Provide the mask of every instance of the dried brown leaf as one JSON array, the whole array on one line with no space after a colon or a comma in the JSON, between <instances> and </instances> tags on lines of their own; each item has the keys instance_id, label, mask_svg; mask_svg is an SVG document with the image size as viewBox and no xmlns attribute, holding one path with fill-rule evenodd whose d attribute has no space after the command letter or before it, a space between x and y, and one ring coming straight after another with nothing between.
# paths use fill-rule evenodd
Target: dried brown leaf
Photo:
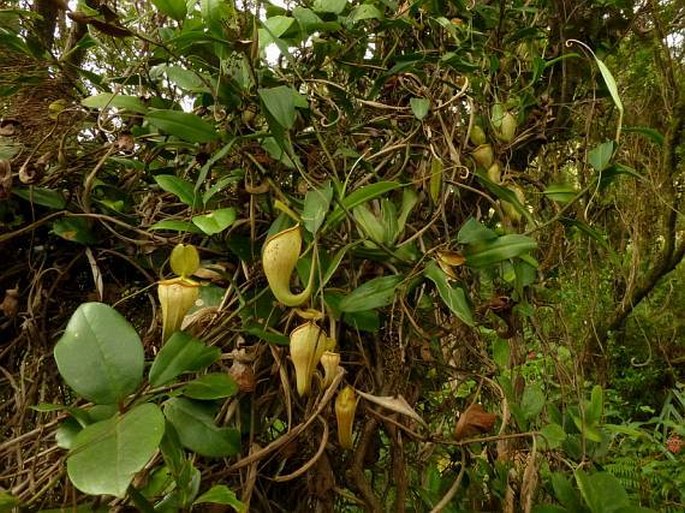
<instances>
[{"instance_id":1,"label":"dried brown leaf","mask_svg":"<svg viewBox=\"0 0 685 513\"><path fill-rule=\"evenodd\" d=\"M454 435L456 440L460 440L487 433L491 431L498 416L485 411L481 405L474 403L465 410L460 417L455 428Z\"/></svg>"}]
</instances>

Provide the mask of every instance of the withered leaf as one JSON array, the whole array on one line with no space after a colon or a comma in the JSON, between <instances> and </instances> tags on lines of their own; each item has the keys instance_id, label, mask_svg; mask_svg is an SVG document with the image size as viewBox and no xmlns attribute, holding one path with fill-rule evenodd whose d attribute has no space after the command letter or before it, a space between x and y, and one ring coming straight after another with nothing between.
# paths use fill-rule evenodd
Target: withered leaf
<instances>
[{"instance_id":1,"label":"withered leaf","mask_svg":"<svg viewBox=\"0 0 685 513\"><path fill-rule=\"evenodd\" d=\"M409 417L415 420L424 426L428 426L422 418L409 404L402 395L394 396L377 396L359 391L357 391L358 395L371 402L398 413Z\"/></svg>"},{"instance_id":2,"label":"withered leaf","mask_svg":"<svg viewBox=\"0 0 685 513\"><path fill-rule=\"evenodd\" d=\"M461 440L479 435L480 434L485 434L491 431L498 416L485 411L481 405L474 403L465 410L460 417L455 428L454 435L456 440Z\"/></svg>"}]
</instances>

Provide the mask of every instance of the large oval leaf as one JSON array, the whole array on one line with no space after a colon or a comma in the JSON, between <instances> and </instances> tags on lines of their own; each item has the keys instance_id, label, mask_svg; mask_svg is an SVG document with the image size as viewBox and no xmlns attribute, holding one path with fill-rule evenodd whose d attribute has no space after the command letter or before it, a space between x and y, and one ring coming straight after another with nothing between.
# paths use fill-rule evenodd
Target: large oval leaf
<instances>
[{"instance_id":1,"label":"large oval leaf","mask_svg":"<svg viewBox=\"0 0 685 513\"><path fill-rule=\"evenodd\" d=\"M240 448L240 434L238 430L230 428L219 428L214 422L215 410L209 405L183 398L171 398L164 404L164 412L167 419L174 427L183 446L203 456L212 457L223 457L236 454Z\"/></svg>"},{"instance_id":2,"label":"large oval leaf","mask_svg":"<svg viewBox=\"0 0 685 513\"><path fill-rule=\"evenodd\" d=\"M218 135L213 125L205 121L197 115L180 111L168 110L155 110L147 113L145 117L148 122L157 128L186 141L200 143L208 142L217 139Z\"/></svg>"},{"instance_id":3,"label":"large oval leaf","mask_svg":"<svg viewBox=\"0 0 685 513\"><path fill-rule=\"evenodd\" d=\"M54 355L60 374L69 386L77 393L88 400L101 404L117 403L136 390L142 380L144 361L144 350L139 337L129 322L114 309L104 304L94 302L82 304L73 314L63 335L55 346Z\"/></svg>"},{"instance_id":4,"label":"large oval leaf","mask_svg":"<svg viewBox=\"0 0 685 513\"><path fill-rule=\"evenodd\" d=\"M154 454L160 444L164 431L164 416L155 404L146 403L135 408L122 416L117 416L88 426L76 435L67 462L67 471L73 485L84 493L95 495L112 495L123 497L134 475L142 469Z\"/></svg>"},{"instance_id":5,"label":"large oval leaf","mask_svg":"<svg viewBox=\"0 0 685 513\"><path fill-rule=\"evenodd\" d=\"M392 302L397 286L403 281L403 276L399 275L391 275L372 279L359 287L343 298L339 305L342 312L355 312L374 309L386 306Z\"/></svg>"}]
</instances>

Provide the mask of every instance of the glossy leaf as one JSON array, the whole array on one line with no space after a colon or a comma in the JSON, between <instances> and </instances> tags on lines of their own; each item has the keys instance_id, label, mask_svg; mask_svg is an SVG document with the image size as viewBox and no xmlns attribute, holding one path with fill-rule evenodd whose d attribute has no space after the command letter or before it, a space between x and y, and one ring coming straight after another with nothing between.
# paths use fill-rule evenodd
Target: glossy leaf
<instances>
[{"instance_id":1,"label":"glossy leaf","mask_svg":"<svg viewBox=\"0 0 685 513\"><path fill-rule=\"evenodd\" d=\"M464 289L460 287L452 287L448 282L447 275L438 266L434 261L426 266L424 273L426 277L432 281L435 285L441 298L445 304L461 321L470 326L474 325L473 315Z\"/></svg>"},{"instance_id":2,"label":"glossy leaf","mask_svg":"<svg viewBox=\"0 0 685 513\"><path fill-rule=\"evenodd\" d=\"M164 385L183 373L200 371L212 364L220 357L221 353L220 349L215 347L209 347L199 340L184 332L178 330L168 340L157 355L149 371L150 384L155 387Z\"/></svg>"},{"instance_id":3,"label":"glossy leaf","mask_svg":"<svg viewBox=\"0 0 685 513\"><path fill-rule=\"evenodd\" d=\"M457 242L461 244L470 244L493 240L497 238L497 234L492 230L486 227L475 219L473 218L469 218L460 229L457 235Z\"/></svg>"},{"instance_id":4,"label":"glossy leaf","mask_svg":"<svg viewBox=\"0 0 685 513\"><path fill-rule=\"evenodd\" d=\"M614 141L607 141L593 148L588 154L588 161L595 171L600 172L609 167L614 151Z\"/></svg>"},{"instance_id":5,"label":"glossy leaf","mask_svg":"<svg viewBox=\"0 0 685 513\"><path fill-rule=\"evenodd\" d=\"M230 428L219 428L214 421L215 409L207 404L183 398L171 398L164 405L164 413L167 419L174 427L183 446L202 456L213 457L224 457L236 454L240 448L240 434L237 430Z\"/></svg>"},{"instance_id":6,"label":"glossy leaf","mask_svg":"<svg viewBox=\"0 0 685 513\"><path fill-rule=\"evenodd\" d=\"M624 108L621 100L615 80L612 74L604 62L598 58L595 58L597 65L610 93L611 97L619 111L623 112Z\"/></svg>"},{"instance_id":7,"label":"glossy leaf","mask_svg":"<svg viewBox=\"0 0 685 513\"><path fill-rule=\"evenodd\" d=\"M476 248L468 248L465 253L467 265L474 268L485 267L513 258L526 254L535 249L537 246L536 242L528 236L517 234L512 234L499 237L495 240L484 242Z\"/></svg>"},{"instance_id":8,"label":"glossy leaf","mask_svg":"<svg viewBox=\"0 0 685 513\"><path fill-rule=\"evenodd\" d=\"M403 276L399 275L392 275L375 278L363 284L342 299L340 303L340 310L343 312L355 312L374 309L386 306L392 303L397 288L403 280Z\"/></svg>"},{"instance_id":9,"label":"glossy leaf","mask_svg":"<svg viewBox=\"0 0 685 513\"><path fill-rule=\"evenodd\" d=\"M192 207L198 203L198 199L195 192L193 184L174 175L163 174L155 176L155 180L162 189L175 195L185 204Z\"/></svg>"},{"instance_id":10,"label":"glossy leaf","mask_svg":"<svg viewBox=\"0 0 685 513\"><path fill-rule=\"evenodd\" d=\"M155 127L171 135L178 137L179 139L195 143L205 143L218 139L218 134L213 125L207 122L195 114L172 110L154 110L148 112L145 117L148 122Z\"/></svg>"},{"instance_id":11,"label":"glossy leaf","mask_svg":"<svg viewBox=\"0 0 685 513\"><path fill-rule=\"evenodd\" d=\"M567 203L572 200L579 193L573 186L562 183L559 184L553 184L549 186L544 190L543 194L552 200L561 203Z\"/></svg>"},{"instance_id":12,"label":"glossy leaf","mask_svg":"<svg viewBox=\"0 0 685 513\"><path fill-rule=\"evenodd\" d=\"M580 512L585 511L581 504L581 499L579 494L573 487L569 479L561 472L556 472L552 474L551 481L555 497L570 513L575 512Z\"/></svg>"},{"instance_id":13,"label":"glossy leaf","mask_svg":"<svg viewBox=\"0 0 685 513\"><path fill-rule=\"evenodd\" d=\"M37 187L31 187L27 188L13 188L12 193L17 196L34 204L44 206L55 209L61 209L66 206L67 202L63 195L58 191L52 189Z\"/></svg>"},{"instance_id":14,"label":"glossy leaf","mask_svg":"<svg viewBox=\"0 0 685 513\"><path fill-rule=\"evenodd\" d=\"M247 510L247 506L237 498L236 494L225 485L215 485L195 500L194 505L198 504L209 503L231 506L237 513L245 513Z\"/></svg>"},{"instance_id":15,"label":"glossy leaf","mask_svg":"<svg viewBox=\"0 0 685 513\"><path fill-rule=\"evenodd\" d=\"M304 108L308 108L307 100L295 90L286 86L278 86L278 87L267 89L259 89L259 95L261 100L268 112L281 127L287 130L293 127L296 117L296 107Z\"/></svg>"},{"instance_id":16,"label":"glossy leaf","mask_svg":"<svg viewBox=\"0 0 685 513\"><path fill-rule=\"evenodd\" d=\"M415 117L419 120L423 120L429 112L430 108L430 100L425 98L410 98L410 107Z\"/></svg>"},{"instance_id":17,"label":"glossy leaf","mask_svg":"<svg viewBox=\"0 0 685 513\"><path fill-rule=\"evenodd\" d=\"M91 245L97 242L97 239L91 228L91 223L88 218L80 217L75 217L65 216L55 221L52 226L54 233L60 237L68 241L75 242L85 245Z\"/></svg>"},{"instance_id":18,"label":"glossy leaf","mask_svg":"<svg viewBox=\"0 0 685 513\"><path fill-rule=\"evenodd\" d=\"M592 474L587 474L580 469L575 472L576 481L580 490L582 497L592 513L615 513L624 507L629 506L629 501L627 493L616 477L606 472L600 472Z\"/></svg>"},{"instance_id":19,"label":"glossy leaf","mask_svg":"<svg viewBox=\"0 0 685 513\"><path fill-rule=\"evenodd\" d=\"M390 181L382 181L359 188L345 197L341 202L344 208L349 211L358 206L366 202L382 196L395 189L402 187L401 183ZM345 211L338 205L329 216L325 226L330 227L334 226L342 220L345 216Z\"/></svg>"},{"instance_id":20,"label":"glossy leaf","mask_svg":"<svg viewBox=\"0 0 685 513\"><path fill-rule=\"evenodd\" d=\"M344 10L347 4L347 0L314 0L313 6L313 10L317 12L339 14Z\"/></svg>"},{"instance_id":21,"label":"glossy leaf","mask_svg":"<svg viewBox=\"0 0 685 513\"><path fill-rule=\"evenodd\" d=\"M161 13L170 17L177 21L183 21L187 14L186 0L152 0L152 2Z\"/></svg>"},{"instance_id":22,"label":"glossy leaf","mask_svg":"<svg viewBox=\"0 0 685 513\"><path fill-rule=\"evenodd\" d=\"M382 20L384 16L382 12L376 6L369 4L361 4L354 8L352 12L350 13L349 18L353 23L365 20L370 19Z\"/></svg>"},{"instance_id":23,"label":"glossy leaf","mask_svg":"<svg viewBox=\"0 0 685 513\"><path fill-rule=\"evenodd\" d=\"M544 449L551 450L560 447L562 442L566 439L566 434L562 427L555 423L549 423L540 430L540 441Z\"/></svg>"},{"instance_id":24,"label":"glossy leaf","mask_svg":"<svg viewBox=\"0 0 685 513\"><path fill-rule=\"evenodd\" d=\"M203 231L191 222L172 219L166 219L157 222L152 225L147 229L154 230L164 230L173 231L194 233L199 234Z\"/></svg>"},{"instance_id":25,"label":"glossy leaf","mask_svg":"<svg viewBox=\"0 0 685 513\"><path fill-rule=\"evenodd\" d=\"M236 218L236 212L234 208L226 208L215 210L207 214L195 216L192 219L192 223L202 230L207 235L213 235L223 231L233 224Z\"/></svg>"},{"instance_id":26,"label":"glossy leaf","mask_svg":"<svg viewBox=\"0 0 685 513\"><path fill-rule=\"evenodd\" d=\"M333 190L329 181L323 187L314 190L308 191L305 197L304 206L302 216L302 224L306 230L313 234L317 232L323 223L330 206L333 195Z\"/></svg>"},{"instance_id":27,"label":"glossy leaf","mask_svg":"<svg viewBox=\"0 0 685 513\"><path fill-rule=\"evenodd\" d=\"M144 467L157 450L164 432L164 418L157 405L146 403L135 408L123 415L89 425L76 436L67 460L67 471L74 486L85 493L93 495L111 495L123 497L135 474Z\"/></svg>"},{"instance_id":28,"label":"glossy leaf","mask_svg":"<svg viewBox=\"0 0 685 513\"><path fill-rule=\"evenodd\" d=\"M529 420L535 419L540 413L544 407L545 403L545 395L539 385L535 384L530 384L525 387L521 401L521 409L525 418Z\"/></svg>"},{"instance_id":29,"label":"glossy leaf","mask_svg":"<svg viewBox=\"0 0 685 513\"><path fill-rule=\"evenodd\" d=\"M102 109L112 107L142 114L146 113L148 109L138 97L132 96L121 95L110 93L100 93L83 99L80 103L84 106L90 108Z\"/></svg>"},{"instance_id":30,"label":"glossy leaf","mask_svg":"<svg viewBox=\"0 0 685 513\"><path fill-rule=\"evenodd\" d=\"M182 394L193 399L206 400L220 399L230 397L234 395L238 392L238 386L234 379L227 373L211 373L202 376L190 382L182 388Z\"/></svg>"},{"instance_id":31,"label":"glossy leaf","mask_svg":"<svg viewBox=\"0 0 685 513\"><path fill-rule=\"evenodd\" d=\"M61 376L75 392L90 401L101 404L117 403L135 391L142 381L144 358L143 346L139 337L129 322L114 309L101 303L84 303L74 312L62 336L55 346L54 354Z\"/></svg>"}]
</instances>

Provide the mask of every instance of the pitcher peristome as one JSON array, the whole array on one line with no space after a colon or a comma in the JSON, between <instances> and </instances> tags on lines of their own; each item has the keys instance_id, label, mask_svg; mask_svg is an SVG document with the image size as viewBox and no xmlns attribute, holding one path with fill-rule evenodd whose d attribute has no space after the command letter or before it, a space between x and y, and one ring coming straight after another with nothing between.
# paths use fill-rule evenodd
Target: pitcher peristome
<instances>
[{"instance_id":1,"label":"pitcher peristome","mask_svg":"<svg viewBox=\"0 0 685 513\"><path fill-rule=\"evenodd\" d=\"M312 263L308 283L303 291L295 295L290 288L290 278L300 256L302 240L299 224L271 236L265 242L262 254L262 263L264 272L272 292L278 301L287 306L293 307L301 305L311 296L313 286L316 263L316 258L312 258Z\"/></svg>"}]
</instances>

